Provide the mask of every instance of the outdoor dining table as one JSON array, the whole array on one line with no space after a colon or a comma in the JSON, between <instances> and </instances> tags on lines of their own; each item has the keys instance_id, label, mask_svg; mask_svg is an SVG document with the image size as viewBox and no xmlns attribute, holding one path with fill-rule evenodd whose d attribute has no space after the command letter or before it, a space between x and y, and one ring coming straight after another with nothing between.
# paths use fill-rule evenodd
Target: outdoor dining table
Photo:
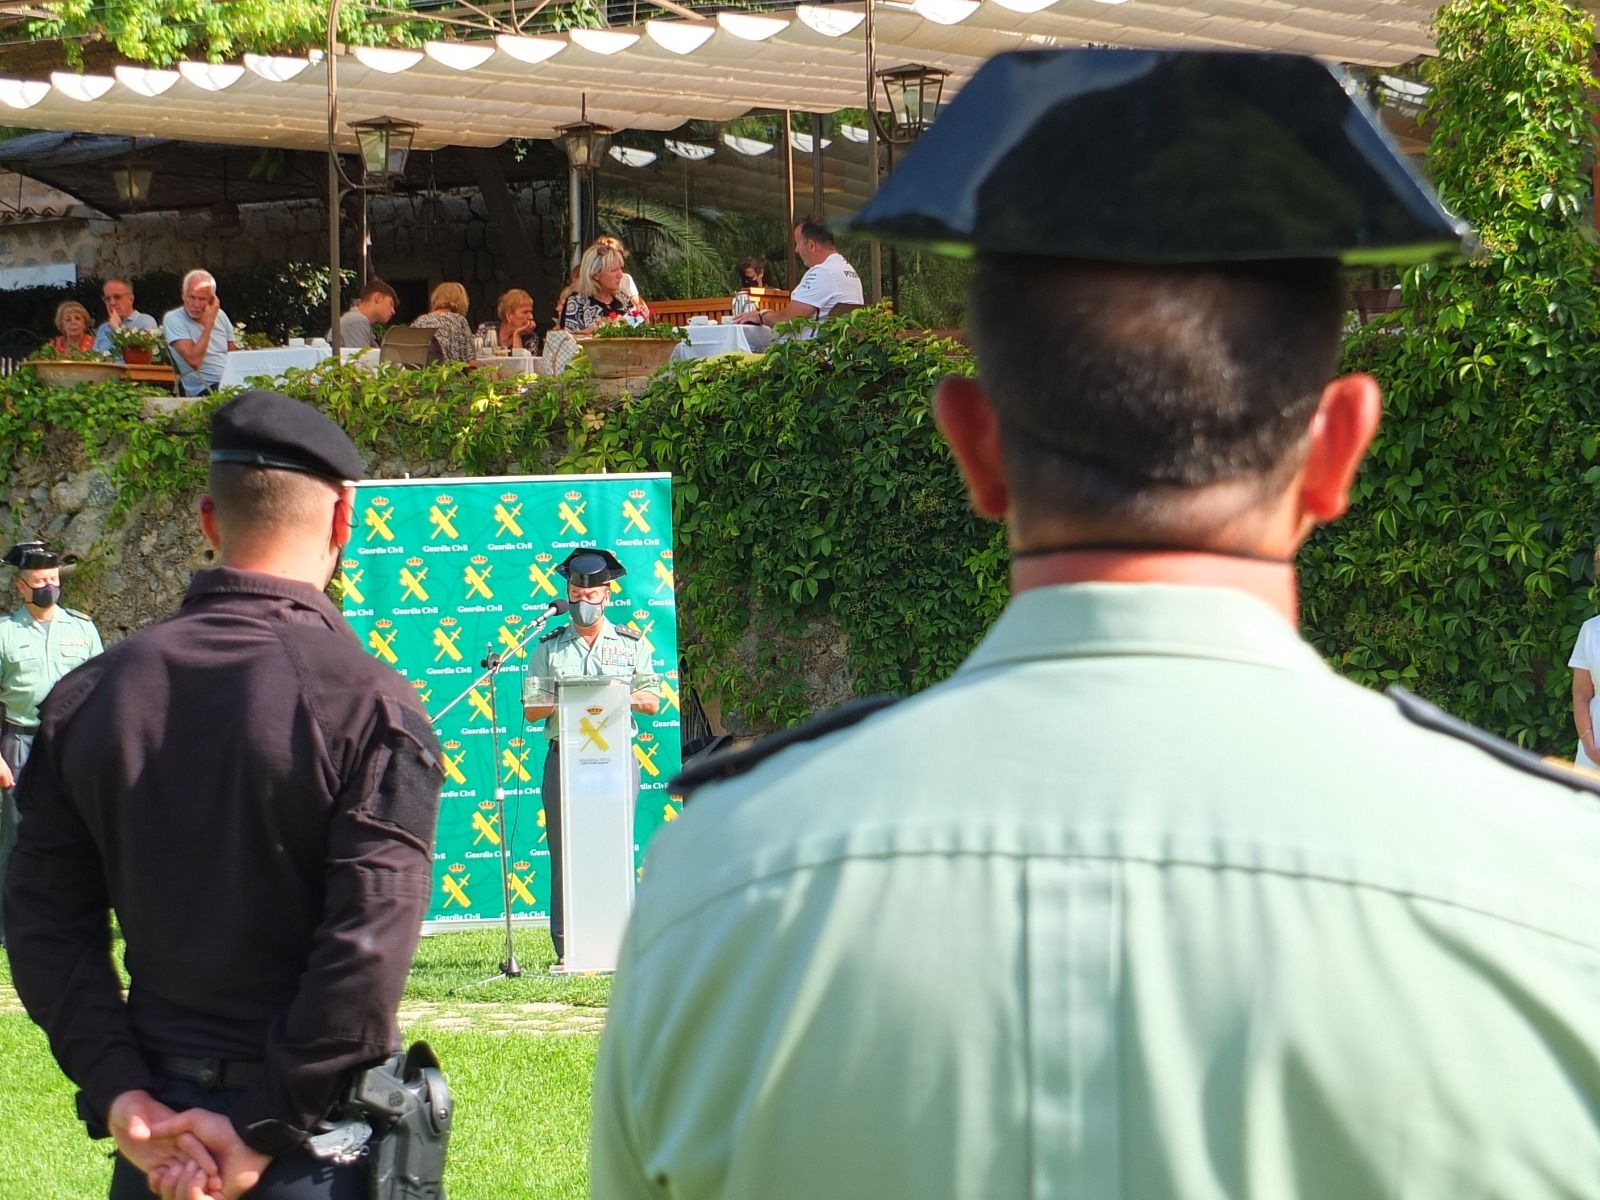
<instances>
[{"instance_id":1,"label":"outdoor dining table","mask_svg":"<svg viewBox=\"0 0 1600 1200\"><path fill-rule=\"evenodd\" d=\"M240 386L253 377L279 378L289 369L314 367L332 356L331 348L326 344L309 344L302 346L273 347L262 349L229 351L226 357L219 387ZM341 360L347 362L355 361L362 365L375 366L378 359L377 348L341 348Z\"/></svg>"},{"instance_id":2,"label":"outdoor dining table","mask_svg":"<svg viewBox=\"0 0 1600 1200\"><path fill-rule=\"evenodd\" d=\"M678 346L672 354L672 361L683 361L708 358L727 353L763 353L773 342L775 333L769 328L754 324L691 324L684 329L689 341Z\"/></svg>"}]
</instances>

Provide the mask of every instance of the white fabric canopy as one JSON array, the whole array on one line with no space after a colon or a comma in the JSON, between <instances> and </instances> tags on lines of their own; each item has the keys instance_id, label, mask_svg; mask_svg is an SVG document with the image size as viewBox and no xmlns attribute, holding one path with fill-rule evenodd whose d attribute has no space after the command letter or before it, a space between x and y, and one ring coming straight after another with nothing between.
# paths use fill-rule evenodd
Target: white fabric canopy
<instances>
[{"instance_id":1,"label":"white fabric canopy","mask_svg":"<svg viewBox=\"0 0 1600 1200\"><path fill-rule=\"evenodd\" d=\"M865 105L864 9L859 5L802 6L779 14L723 13L704 21L652 20L630 29L575 30L563 35L428 44L423 50L349 49L341 55L338 74L341 123L387 114L419 121L414 147L495 146L511 137L551 138L557 126L577 121L582 97L590 120L624 129L669 130L690 119L727 120L759 107L823 113ZM1310 53L1340 61L1392 66L1428 52L1433 0L1125 0L883 0L875 6L878 67L914 62L951 70L947 97L987 58L1003 50L1102 43L1142 47L1211 46ZM325 70L319 59L247 56L237 64L182 63L175 71L119 66L113 75L55 74L47 81L0 78L0 111L6 123L30 128L314 150L326 147ZM353 137L341 127L342 149L355 150Z\"/></svg>"}]
</instances>

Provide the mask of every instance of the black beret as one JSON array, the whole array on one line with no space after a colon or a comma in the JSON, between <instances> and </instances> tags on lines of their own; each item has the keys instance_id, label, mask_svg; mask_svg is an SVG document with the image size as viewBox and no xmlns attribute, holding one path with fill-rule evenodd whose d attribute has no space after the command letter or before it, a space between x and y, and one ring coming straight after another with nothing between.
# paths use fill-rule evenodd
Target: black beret
<instances>
[{"instance_id":1,"label":"black beret","mask_svg":"<svg viewBox=\"0 0 1600 1200\"><path fill-rule=\"evenodd\" d=\"M1471 231L1448 213L1404 159L1342 71L1311 58L1293 55L1216 51L1085 49L1002 53L984 65L942 112L854 221L853 228L889 239L933 243L938 250L1143 264L1176 264L1321 258L1363 264L1414 262L1459 253Z\"/></svg>"},{"instance_id":2,"label":"black beret","mask_svg":"<svg viewBox=\"0 0 1600 1200\"><path fill-rule=\"evenodd\" d=\"M355 445L340 427L320 411L287 396L267 390L248 390L219 408L212 418L210 459L214 463L230 463L298 471L336 482L361 480L364 471Z\"/></svg>"},{"instance_id":3,"label":"black beret","mask_svg":"<svg viewBox=\"0 0 1600 1200\"><path fill-rule=\"evenodd\" d=\"M556 571L577 587L595 587L609 582L626 574L626 569L611 551L595 548L581 548L573 551L562 563L557 565Z\"/></svg>"},{"instance_id":4,"label":"black beret","mask_svg":"<svg viewBox=\"0 0 1600 1200\"><path fill-rule=\"evenodd\" d=\"M48 549L42 541L35 540L22 542L12 546L4 555L3 562L16 568L25 570L51 568L61 566L60 555Z\"/></svg>"}]
</instances>

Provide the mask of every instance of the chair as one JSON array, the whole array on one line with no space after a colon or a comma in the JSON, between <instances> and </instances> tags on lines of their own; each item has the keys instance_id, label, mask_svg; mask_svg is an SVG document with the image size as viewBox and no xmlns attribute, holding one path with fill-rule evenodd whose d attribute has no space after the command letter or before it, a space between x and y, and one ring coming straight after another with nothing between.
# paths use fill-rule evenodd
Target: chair
<instances>
[{"instance_id":1,"label":"chair","mask_svg":"<svg viewBox=\"0 0 1600 1200\"><path fill-rule=\"evenodd\" d=\"M387 331L380 348L379 359L380 364L390 364L411 368L421 367L443 361L443 352L433 331L425 328L420 329L403 326L397 326Z\"/></svg>"},{"instance_id":2,"label":"chair","mask_svg":"<svg viewBox=\"0 0 1600 1200\"><path fill-rule=\"evenodd\" d=\"M848 302L839 302L833 306L828 315L828 319L846 316L865 307L865 305Z\"/></svg>"},{"instance_id":3,"label":"chair","mask_svg":"<svg viewBox=\"0 0 1600 1200\"><path fill-rule=\"evenodd\" d=\"M552 330L546 335L543 353L540 360L542 364L541 374L553 376L561 374L582 348L576 338L568 331L558 328Z\"/></svg>"}]
</instances>

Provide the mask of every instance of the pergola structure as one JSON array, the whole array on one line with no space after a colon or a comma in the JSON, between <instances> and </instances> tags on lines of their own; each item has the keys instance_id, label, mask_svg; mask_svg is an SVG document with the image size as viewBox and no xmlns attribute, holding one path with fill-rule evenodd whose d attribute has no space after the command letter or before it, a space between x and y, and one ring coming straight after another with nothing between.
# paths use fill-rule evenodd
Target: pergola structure
<instances>
[{"instance_id":1,"label":"pergola structure","mask_svg":"<svg viewBox=\"0 0 1600 1200\"><path fill-rule=\"evenodd\" d=\"M650 19L635 27L567 31L563 34L432 42L419 49L341 48L338 78L342 119L395 115L420 122L414 147L496 146L511 137L548 138L586 107L589 119L619 129L670 130L691 119L724 121L758 108L823 113L864 105L867 87L864 4L805 4L771 12L721 12L703 19ZM1432 0L933 0L875 0L873 21L877 64L922 63L950 71L945 93L952 96L982 61L1002 50L1103 44L1149 47L1211 46L1310 53L1339 61L1388 66L1428 53ZM53 72L46 78L0 78L0 119L28 128L299 149L327 148L326 85L319 54L302 57L245 56L232 64L185 62L170 70L122 64L102 73ZM340 150L355 152L354 135L340 128Z\"/></svg>"}]
</instances>

